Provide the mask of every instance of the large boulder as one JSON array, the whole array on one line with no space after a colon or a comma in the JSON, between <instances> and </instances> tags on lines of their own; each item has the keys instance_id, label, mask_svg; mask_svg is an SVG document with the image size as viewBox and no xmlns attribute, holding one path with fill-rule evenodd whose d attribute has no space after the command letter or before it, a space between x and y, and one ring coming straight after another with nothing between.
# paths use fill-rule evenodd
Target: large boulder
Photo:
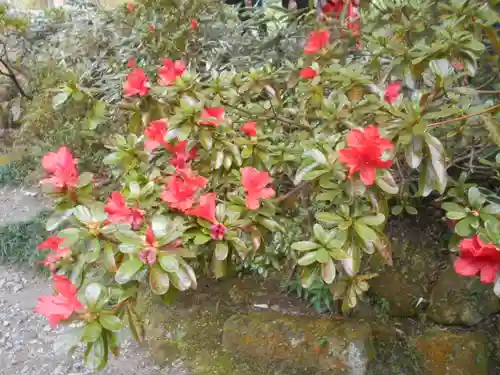
<instances>
[{"instance_id":1,"label":"large boulder","mask_svg":"<svg viewBox=\"0 0 500 375\"><path fill-rule=\"evenodd\" d=\"M338 374L361 375L366 374L369 361L374 354L371 339L371 330L369 325L353 321L338 321L326 318L313 319L296 316L288 316L272 312L253 312L255 313L233 315L224 325L223 340L223 346L233 357L255 362L270 363L272 368L278 366L284 370L289 369L288 373L297 370L309 373L334 375Z\"/></svg>"},{"instance_id":2,"label":"large boulder","mask_svg":"<svg viewBox=\"0 0 500 375\"><path fill-rule=\"evenodd\" d=\"M277 282L250 280L229 280L222 282L200 282L197 290L182 295L172 304L165 306L158 297L141 297L139 313L145 317L146 340L152 354L157 363L168 368L181 363L191 375L290 375L321 374L364 375L370 355L371 331L367 324L355 322L339 322L326 318L319 318L303 303L292 297L284 296ZM257 349L273 338L272 344L266 344L270 350ZM256 330L250 328L252 324L261 327Z\"/></svg>"},{"instance_id":3,"label":"large boulder","mask_svg":"<svg viewBox=\"0 0 500 375\"><path fill-rule=\"evenodd\" d=\"M490 284L483 284L477 277L466 277L456 274L452 267L450 267L442 273L438 281L432 290L428 312L428 316L437 323L453 325L472 325L478 323L486 317L496 312L500 311L500 300L493 292L493 286Z\"/></svg>"},{"instance_id":4,"label":"large boulder","mask_svg":"<svg viewBox=\"0 0 500 375\"><path fill-rule=\"evenodd\" d=\"M421 357L425 375L488 375L487 340L485 336L478 334L465 332L457 333L442 331L431 332L419 337L415 339L415 347L417 354Z\"/></svg>"}]
</instances>

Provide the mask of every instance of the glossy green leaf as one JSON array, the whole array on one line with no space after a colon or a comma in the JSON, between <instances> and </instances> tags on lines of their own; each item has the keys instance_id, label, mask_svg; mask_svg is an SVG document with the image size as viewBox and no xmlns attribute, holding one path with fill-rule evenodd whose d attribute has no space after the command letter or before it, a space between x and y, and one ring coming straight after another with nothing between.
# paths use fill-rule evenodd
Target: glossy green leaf
<instances>
[{"instance_id":1,"label":"glossy green leaf","mask_svg":"<svg viewBox=\"0 0 500 375\"><path fill-rule=\"evenodd\" d=\"M325 282L325 283L330 284L333 282L336 276L336 268L334 262L329 257L328 261L321 264L321 269L322 277Z\"/></svg>"},{"instance_id":2,"label":"glossy green leaf","mask_svg":"<svg viewBox=\"0 0 500 375\"><path fill-rule=\"evenodd\" d=\"M392 175L389 171L385 170L384 170L381 175L377 176L376 181L377 186L379 187L385 192L389 194L397 194L399 190L399 188L396 183Z\"/></svg>"},{"instance_id":3,"label":"glossy green leaf","mask_svg":"<svg viewBox=\"0 0 500 375\"><path fill-rule=\"evenodd\" d=\"M93 342L100 338L102 330L102 326L96 321L92 321L85 326L82 339L86 342Z\"/></svg>"},{"instance_id":4,"label":"glossy green leaf","mask_svg":"<svg viewBox=\"0 0 500 375\"><path fill-rule=\"evenodd\" d=\"M159 258L159 263L161 267L162 268L167 272L174 272L178 271L179 267L179 263L176 257L172 255L160 255Z\"/></svg>"},{"instance_id":5,"label":"glossy green leaf","mask_svg":"<svg viewBox=\"0 0 500 375\"><path fill-rule=\"evenodd\" d=\"M191 280L190 276L188 274L185 270L185 269L179 267L177 271L169 273L170 279L171 284L176 288L181 291L184 291L190 288L192 283Z\"/></svg>"},{"instance_id":6,"label":"glossy green leaf","mask_svg":"<svg viewBox=\"0 0 500 375\"><path fill-rule=\"evenodd\" d=\"M229 248L226 242L218 241L216 244L215 253L215 257L219 260L225 260L227 257L229 252Z\"/></svg>"},{"instance_id":7,"label":"glossy green leaf","mask_svg":"<svg viewBox=\"0 0 500 375\"><path fill-rule=\"evenodd\" d=\"M322 244L327 244L330 238L328 234L322 226L318 224L314 224L313 229L314 235L317 240Z\"/></svg>"},{"instance_id":8,"label":"glossy green leaf","mask_svg":"<svg viewBox=\"0 0 500 375\"><path fill-rule=\"evenodd\" d=\"M462 219L468 215L464 212L450 211L446 213L446 217L451 220L458 220Z\"/></svg>"},{"instance_id":9,"label":"glossy green leaf","mask_svg":"<svg viewBox=\"0 0 500 375\"><path fill-rule=\"evenodd\" d=\"M360 224L359 220L355 222L354 227L356 231L356 232L363 240L371 242L375 241L377 238L377 234L373 229L368 226L361 223Z\"/></svg>"},{"instance_id":10,"label":"glossy green leaf","mask_svg":"<svg viewBox=\"0 0 500 375\"><path fill-rule=\"evenodd\" d=\"M472 223L476 220L473 216L468 216L458 222L455 227L455 232L462 237L466 237L470 236L474 234L474 230L471 226Z\"/></svg>"},{"instance_id":11,"label":"glossy green leaf","mask_svg":"<svg viewBox=\"0 0 500 375\"><path fill-rule=\"evenodd\" d=\"M99 324L100 322L101 326L107 330L114 332L121 330L124 326L124 325L120 318L114 315L101 315L99 319Z\"/></svg>"},{"instance_id":12,"label":"glossy green leaf","mask_svg":"<svg viewBox=\"0 0 500 375\"><path fill-rule=\"evenodd\" d=\"M471 187L468 191L468 199L469 203L473 208L478 209L484 204L485 200L485 199L480 192L477 187Z\"/></svg>"},{"instance_id":13,"label":"glossy green leaf","mask_svg":"<svg viewBox=\"0 0 500 375\"><path fill-rule=\"evenodd\" d=\"M153 293L157 295L161 295L165 294L169 290L170 284L170 280L169 275L163 269L156 265L150 268L149 277L149 285Z\"/></svg>"},{"instance_id":14,"label":"glossy green leaf","mask_svg":"<svg viewBox=\"0 0 500 375\"><path fill-rule=\"evenodd\" d=\"M300 242L292 243L291 248L297 251L307 251L319 248L321 246L320 245L314 242L308 241L302 241Z\"/></svg>"},{"instance_id":15,"label":"glossy green leaf","mask_svg":"<svg viewBox=\"0 0 500 375\"><path fill-rule=\"evenodd\" d=\"M297 263L302 266L306 266L316 262L316 252L315 251L307 253L297 260Z\"/></svg>"},{"instance_id":16,"label":"glossy green leaf","mask_svg":"<svg viewBox=\"0 0 500 375\"><path fill-rule=\"evenodd\" d=\"M486 206L480 211L489 214L496 215L500 215L500 204L490 204Z\"/></svg>"},{"instance_id":17,"label":"glossy green leaf","mask_svg":"<svg viewBox=\"0 0 500 375\"><path fill-rule=\"evenodd\" d=\"M56 109L58 108L68 100L71 94L71 92L66 91L62 91L53 97L52 104L54 109Z\"/></svg>"},{"instance_id":18,"label":"glossy green leaf","mask_svg":"<svg viewBox=\"0 0 500 375\"><path fill-rule=\"evenodd\" d=\"M370 226L378 226L384 223L385 221L385 217L383 214L379 213L377 215L371 216L367 216L359 218L356 222L362 224L364 224Z\"/></svg>"},{"instance_id":19,"label":"glossy green leaf","mask_svg":"<svg viewBox=\"0 0 500 375\"><path fill-rule=\"evenodd\" d=\"M152 218L151 227L156 238L157 237L163 237L168 234L167 233L168 223L169 225L168 219L164 216L160 215L156 215Z\"/></svg>"},{"instance_id":20,"label":"glossy green leaf","mask_svg":"<svg viewBox=\"0 0 500 375\"><path fill-rule=\"evenodd\" d=\"M445 211L449 211L460 212L466 213L466 209L464 207L452 202L443 202L441 206Z\"/></svg>"},{"instance_id":21,"label":"glossy green leaf","mask_svg":"<svg viewBox=\"0 0 500 375\"><path fill-rule=\"evenodd\" d=\"M340 222L344 222L344 219L340 216L333 213L323 212L319 212L315 214L315 218L319 221L324 222L331 225L337 224Z\"/></svg>"},{"instance_id":22,"label":"glossy green leaf","mask_svg":"<svg viewBox=\"0 0 500 375\"><path fill-rule=\"evenodd\" d=\"M137 258L131 258L120 265L120 266L115 276L115 279L118 284L124 284L133 279L133 278L145 264Z\"/></svg>"},{"instance_id":23,"label":"glossy green leaf","mask_svg":"<svg viewBox=\"0 0 500 375\"><path fill-rule=\"evenodd\" d=\"M86 303L89 308L92 308L96 306L99 300L103 295L104 291L104 289L102 285L98 283L91 283L85 288L85 292L84 295Z\"/></svg>"},{"instance_id":24,"label":"glossy green leaf","mask_svg":"<svg viewBox=\"0 0 500 375\"><path fill-rule=\"evenodd\" d=\"M316 254L315 258L317 262L321 263L325 263L329 260L331 259L330 256L329 252L324 248L320 248L314 253Z\"/></svg>"}]
</instances>

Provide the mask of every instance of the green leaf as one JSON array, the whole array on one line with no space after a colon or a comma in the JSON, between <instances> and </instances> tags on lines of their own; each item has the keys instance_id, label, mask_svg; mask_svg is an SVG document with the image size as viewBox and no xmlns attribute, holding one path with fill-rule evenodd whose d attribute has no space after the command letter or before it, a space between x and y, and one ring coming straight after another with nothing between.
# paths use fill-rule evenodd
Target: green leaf
<instances>
[{"instance_id":1,"label":"green leaf","mask_svg":"<svg viewBox=\"0 0 500 375\"><path fill-rule=\"evenodd\" d=\"M314 242L308 241L301 241L299 242L293 243L291 246L291 248L297 251L307 251L319 248L321 246L320 245Z\"/></svg>"},{"instance_id":2,"label":"green leaf","mask_svg":"<svg viewBox=\"0 0 500 375\"><path fill-rule=\"evenodd\" d=\"M72 227L64 229L58 233L58 236L64 239L64 241L61 245L61 247L65 247L68 248L70 247L79 241L81 232L79 228L75 228Z\"/></svg>"},{"instance_id":3,"label":"green leaf","mask_svg":"<svg viewBox=\"0 0 500 375\"><path fill-rule=\"evenodd\" d=\"M154 232L155 237L163 237L167 234L168 220L165 216L159 215L155 215L152 219L152 224L151 222L153 232Z\"/></svg>"},{"instance_id":4,"label":"green leaf","mask_svg":"<svg viewBox=\"0 0 500 375\"><path fill-rule=\"evenodd\" d=\"M170 281L174 287L181 291L185 291L191 287L192 283L191 279L189 275L183 268L179 268L176 272L173 272L169 273L170 279Z\"/></svg>"},{"instance_id":5,"label":"green leaf","mask_svg":"<svg viewBox=\"0 0 500 375\"><path fill-rule=\"evenodd\" d=\"M159 259L159 263L161 267L162 268L167 272L177 272L179 268L179 263L176 257L172 255L160 255Z\"/></svg>"},{"instance_id":6,"label":"green leaf","mask_svg":"<svg viewBox=\"0 0 500 375\"><path fill-rule=\"evenodd\" d=\"M411 142L406 146L405 153L406 163L413 169L417 169L420 164L422 160L423 156L423 144L421 136L413 136Z\"/></svg>"},{"instance_id":7,"label":"green leaf","mask_svg":"<svg viewBox=\"0 0 500 375\"><path fill-rule=\"evenodd\" d=\"M458 220L462 219L467 216L467 213L463 212L454 211L450 211L446 213L446 217L451 220Z\"/></svg>"},{"instance_id":8,"label":"green leaf","mask_svg":"<svg viewBox=\"0 0 500 375\"><path fill-rule=\"evenodd\" d=\"M186 262L182 259L180 259L180 266L185 272L188 276L191 282L190 288L195 289L197 288L197 280L196 275L192 267Z\"/></svg>"},{"instance_id":9,"label":"green leaf","mask_svg":"<svg viewBox=\"0 0 500 375\"><path fill-rule=\"evenodd\" d=\"M357 220L358 223L363 224L370 226L378 226L384 223L385 219L384 215L380 213L376 214L378 215L370 216L366 216L361 218Z\"/></svg>"},{"instance_id":10,"label":"green leaf","mask_svg":"<svg viewBox=\"0 0 500 375\"><path fill-rule=\"evenodd\" d=\"M206 243L212 240L212 237L201 233L195 236L193 242L197 245L201 245Z\"/></svg>"},{"instance_id":11,"label":"green leaf","mask_svg":"<svg viewBox=\"0 0 500 375\"><path fill-rule=\"evenodd\" d=\"M99 300L103 295L104 291L102 285L98 283L90 283L85 289L85 295L84 293L86 303L88 307L92 309L93 308L98 304Z\"/></svg>"},{"instance_id":12,"label":"green leaf","mask_svg":"<svg viewBox=\"0 0 500 375\"><path fill-rule=\"evenodd\" d=\"M329 249L329 251L330 257L336 260L344 260L349 258L347 252L341 249Z\"/></svg>"},{"instance_id":13,"label":"green leaf","mask_svg":"<svg viewBox=\"0 0 500 375\"><path fill-rule=\"evenodd\" d=\"M102 370L105 366L107 362L108 351L106 343L101 336L96 341L88 344L87 349L85 355L85 361L88 366L89 367L94 370Z\"/></svg>"},{"instance_id":14,"label":"green leaf","mask_svg":"<svg viewBox=\"0 0 500 375\"><path fill-rule=\"evenodd\" d=\"M134 254L139 252L141 248L133 244L131 244L123 243L119 245L119 248L120 252L127 254Z\"/></svg>"},{"instance_id":15,"label":"green leaf","mask_svg":"<svg viewBox=\"0 0 500 375\"><path fill-rule=\"evenodd\" d=\"M466 213L466 209L463 207L455 203L451 202L443 202L441 206L445 211L449 211L460 212Z\"/></svg>"},{"instance_id":16,"label":"green leaf","mask_svg":"<svg viewBox=\"0 0 500 375\"><path fill-rule=\"evenodd\" d=\"M316 262L316 252L314 251L312 252L307 253L300 258L298 259L297 263L302 266L306 266Z\"/></svg>"},{"instance_id":17,"label":"green leaf","mask_svg":"<svg viewBox=\"0 0 500 375\"><path fill-rule=\"evenodd\" d=\"M91 183L94 177L93 173L88 172L84 172L80 174L78 178L78 183L77 187L81 188Z\"/></svg>"},{"instance_id":18,"label":"green leaf","mask_svg":"<svg viewBox=\"0 0 500 375\"><path fill-rule=\"evenodd\" d=\"M337 224L340 222L344 222L346 220L340 216L333 213L323 212L319 212L315 214L315 218L319 221L327 223L332 225Z\"/></svg>"},{"instance_id":19,"label":"green leaf","mask_svg":"<svg viewBox=\"0 0 500 375\"><path fill-rule=\"evenodd\" d=\"M481 207L484 203L485 199L480 192L477 187L471 187L468 191L468 199L469 203L472 207L477 209Z\"/></svg>"},{"instance_id":20,"label":"green leaf","mask_svg":"<svg viewBox=\"0 0 500 375\"><path fill-rule=\"evenodd\" d=\"M430 133L425 133L424 135L431 157L432 168L434 173L435 181L432 182L438 192L443 195L447 185L448 176L446 171L445 160L445 151L443 146L439 140L435 137L429 134Z\"/></svg>"},{"instance_id":21,"label":"green leaf","mask_svg":"<svg viewBox=\"0 0 500 375\"><path fill-rule=\"evenodd\" d=\"M315 237L320 243L325 245L329 240L330 238L328 234L322 226L318 224L314 224L313 229L314 235Z\"/></svg>"},{"instance_id":22,"label":"green leaf","mask_svg":"<svg viewBox=\"0 0 500 375\"><path fill-rule=\"evenodd\" d=\"M204 149L208 151L212 149L213 144L213 140L211 132L208 129L202 128L199 133L199 139Z\"/></svg>"},{"instance_id":23,"label":"green leaf","mask_svg":"<svg viewBox=\"0 0 500 375\"><path fill-rule=\"evenodd\" d=\"M396 216L401 214L403 210L403 207L399 205L396 205L392 207L391 210L392 215L394 215Z\"/></svg>"},{"instance_id":24,"label":"green leaf","mask_svg":"<svg viewBox=\"0 0 500 375\"><path fill-rule=\"evenodd\" d=\"M216 256L217 260L221 260L221 261L226 259L228 255L229 251L229 247L228 246L225 242L219 241L216 243L215 254L215 258Z\"/></svg>"},{"instance_id":25,"label":"green leaf","mask_svg":"<svg viewBox=\"0 0 500 375\"><path fill-rule=\"evenodd\" d=\"M418 210L414 207L409 205L406 205L405 208L406 212L411 215L416 215L418 214Z\"/></svg>"},{"instance_id":26,"label":"green leaf","mask_svg":"<svg viewBox=\"0 0 500 375\"><path fill-rule=\"evenodd\" d=\"M385 192L389 194L397 194L399 190L399 188L396 183L392 175L389 171L385 170L382 172L382 176L377 176L376 181L377 186L379 187Z\"/></svg>"},{"instance_id":27,"label":"green leaf","mask_svg":"<svg viewBox=\"0 0 500 375\"><path fill-rule=\"evenodd\" d=\"M100 338L102 330L102 326L96 321L92 321L85 326L82 339L86 342L93 342Z\"/></svg>"},{"instance_id":28,"label":"green leaf","mask_svg":"<svg viewBox=\"0 0 500 375\"><path fill-rule=\"evenodd\" d=\"M325 283L330 284L333 282L336 276L336 268L334 263L330 257L326 263L321 264L321 267L322 277L325 282Z\"/></svg>"},{"instance_id":29,"label":"green leaf","mask_svg":"<svg viewBox=\"0 0 500 375\"><path fill-rule=\"evenodd\" d=\"M84 206L80 205L75 208L73 212L76 218L81 222L86 224L92 221L93 217L91 212L89 208L88 208Z\"/></svg>"},{"instance_id":30,"label":"green leaf","mask_svg":"<svg viewBox=\"0 0 500 375\"><path fill-rule=\"evenodd\" d=\"M118 284L124 284L131 280L136 274L145 264L137 258L132 258L122 263L115 276L115 279Z\"/></svg>"},{"instance_id":31,"label":"green leaf","mask_svg":"<svg viewBox=\"0 0 500 375\"><path fill-rule=\"evenodd\" d=\"M104 246L103 253L103 259L107 270L111 272L115 272L117 268L116 263L113 247L110 243L106 243Z\"/></svg>"},{"instance_id":32,"label":"green leaf","mask_svg":"<svg viewBox=\"0 0 500 375\"><path fill-rule=\"evenodd\" d=\"M309 267L303 269L300 276L301 284L302 287L307 289L311 287L316 279L317 279L317 275L315 269L313 268L309 268Z\"/></svg>"},{"instance_id":33,"label":"green leaf","mask_svg":"<svg viewBox=\"0 0 500 375\"><path fill-rule=\"evenodd\" d=\"M46 223L46 229L49 233L55 230L69 217L69 212L71 211L66 210L64 211L57 211L52 214L48 219Z\"/></svg>"},{"instance_id":34,"label":"green leaf","mask_svg":"<svg viewBox=\"0 0 500 375\"><path fill-rule=\"evenodd\" d=\"M149 275L149 284L151 289L154 294L158 295L162 295L168 292L170 285L170 280L169 275L163 269L156 265L151 268Z\"/></svg>"},{"instance_id":35,"label":"green leaf","mask_svg":"<svg viewBox=\"0 0 500 375\"><path fill-rule=\"evenodd\" d=\"M70 96L71 94L70 92L64 91L57 94L57 95L53 97L52 104L53 108L56 109L66 102Z\"/></svg>"},{"instance_id":36,"label":"green leaf","mask_svg":"<svg viewBox=\"0 0 500 375\"><path fill-rule=\"evenodd\" d=\"M124 325L120 318L114 315L101 315L99 319L99 323L100 323L102 327L109 331L115 332L120 330L125 327L124 326Z\"/></svg>"},{"instance_id":37,"label":"green leaf","mask_svg":"<svg viewBox=\"0 0 500 375\"><path fill-rule=\"evenodd\" d=\"M496 215L500 215L500 204L490 204L486 206L480 211L489 214Z\"/></svg>"},{"instance_id":38,"label":"green leaf","mask_svg":"<svg viewBox=\"0 0 500 375\"><path fill-rule=\"evenodd\" d=\"M467 237L471 235L475 232L471 225L475 220L475 218L471 216L468 216L458 222L455 227L455 231L459 236L463 237Z\"/></svg>"},{"instance_id":39,"label":"green leaf","mask_svg":"<svg viewBox=\"0 0 500 375\"><path fill-rule=\"evenodd\" d=\"M316 254L315 258L317 262L321 263L325 263L329 260L331 259L330 256L329 252L324 248L320 248L314 253Z\"/></svg>"},{"instance_id":40,"label":"green leaf","mask_svg":"<svg viewBox=\"0 0 500 375\"><path fill-rule=\"evenodd\" d=\"M371 242L375 241L378 237L376 232L372 229L366 225L359 223L359 220L354 223L354 227L357 233L363 240Z\"/></svg>"}]
</instances>

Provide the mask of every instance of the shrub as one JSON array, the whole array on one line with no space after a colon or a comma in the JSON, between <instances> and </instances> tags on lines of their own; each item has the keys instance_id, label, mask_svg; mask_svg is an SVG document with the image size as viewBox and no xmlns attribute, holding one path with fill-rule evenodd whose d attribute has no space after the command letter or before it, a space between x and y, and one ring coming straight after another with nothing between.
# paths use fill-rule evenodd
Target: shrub
<instances>
[{"instance_id":1,"label":"shrub","mask_svg":"<svg viewBox=\"0 0 500 375\"><path fill-rule=\"evenodd\" d=\"M376 274L370 270L370 255L378 251L388 264L392 264L391 245L383 230L394 206L402 207L426 197L441 202L448 219L456 221L452 250L461 250L454 269L465 276L481 275L482 282L493 283L500 265L500 231L494 167L498 160L498 130L495 122L500 108L488 95L498 93L491 89L484 93L473 85L476 79L484 84L485 73L477 68L498 65L498 58L487 49L500 47L493 26L499 17L485 2L381 1L376 12L369 7L362 10L362 26L353 11L327 15L323 21L307 20L316 28L308 35L299 58L271 61L248 71L199 63L192 51L212 28L208 20L193 28L190 19L197 3L184 2L175 31L164 33L141 22L157 7L172 2L147 0L122 10L123 22L143 30L144 46L130 62L123 88L126 104L117 104L129 112L128 132L113 135L104 164L108 166L116 189L107 197L100 182L87 172L80 173L78 162L67 146L47 154L41 159L48 176L41 181L57 202L57 211L47 222L47 230L58 232L38 246L50 250L44 263L53 271L57 295L42 297L36 310L48 317L51 325L78 319L83 324L74 330L68 348L84 341L87 361L94 368L104 368L109 352L117 353L117 334L126 324L136 339L141 339L141 318L135 310L137 293L153 293L169 301L172 293L196 288L201 273L221 279L258 254L277 255L271 263L289 263L299 274L302 288L320 289L323 302L325 283L336 301L340 299L344 313L354 308ZM167 58L160 67L155 56L155 43ZM279 241L287 247L276 252L272 241ZM165 7L165 18L173 17L172 8ZM300 230L284 231L295 224ZM74 105L72 99L60 108ZM465 180L458 177L465 168Z\"/></svg>"}]
</instances>

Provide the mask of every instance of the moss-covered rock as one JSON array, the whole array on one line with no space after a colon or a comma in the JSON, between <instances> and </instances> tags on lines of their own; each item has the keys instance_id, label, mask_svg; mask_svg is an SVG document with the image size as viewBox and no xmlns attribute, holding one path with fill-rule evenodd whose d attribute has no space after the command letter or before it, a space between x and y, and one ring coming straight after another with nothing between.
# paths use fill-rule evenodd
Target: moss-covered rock
<instances>
[{"instance_id":1,"label":"moss-covered rock","mask_svg":"<svg viewBox=\"0 0 500 375\"><path fill-rule=\"evenodd\" d=\"M342 374L362 375L366 373L368 363L373 354L370 325L354 321L338 321L326 318L313 319L306 317L284 315L272 312L253 312L253 313L233 315L224 325L223 340L224 349L234 357L264 363L285 368L301 370L305 372L313 370L315 374L327 374L331 375Z\"/></svg>"},{"instance_id":2,"label":"moss-covered rock","mask_svg":"<svg viewBox=\"0 0 500 375\"><path fill-rule=\"evenodd\" d=\"M428 223L424 215L416 217L397 218L391 221L388 226L388 232L392 242L393 267L381 266L381 259L379 255L372 258L372 266L378 267L379 276L370 281L370 293L381 300L381 304L386 305L388 314L394 317L409 317L417 315L421 310L424 304L418 304L419 300L428 298L435 275L438 271L441 258L442 241L439 227L435 225L435 221Z\"/></svg>"},{"instance_id":3,"label":"moss-covered rock","mask_svg":"<svg viewBox=\"0 0 500 375\"><path fill-rule=\"evenodd\" d=\"M487 341L486 337L479 334L469 333L454 333L441 331L439 332L432 332L416 338L415 343L415 347L417 352L421 358L425 375L488 375Z\"/></svg>"},{"instance_id":4,"label":"moss-covered rock","mask_svg":"<svg viewBox=\"0 0 500 375\"><path fill-rule=\"evenodd\" d=\"M251 279L220 282L200 282L198 290L181 295L177 301L167 306L157 297L143 298L139 303L140 308L139 313L144 315L146 323L146 340L152 354L158 364L167 367L180 360L192 375L311 375L310 367L319 371L332 367L332 362L343 372L328 372L328 374L341 374L364 375L364 367L368 358L371 330L366 324L351 322L336 322L327 318L318 318L307 314L311 312L302 302L290 297L281 295L278 284ZM264 356L262 360L254 360L254 343L246 349L239 345L238 355L226 346L230 336L226 335L237 316L244 315L250 312L252 317L260 316L256 310L267 311L264 315L270 313L288 323L289 332L297 337L302 335L308 339L308 344L297 342L282 331L283 325L261 327L254 337L255 341L266 342L269 337L275 337L273 350L267 353L260 351ZM296 346L297 358L311 358L300 362L290 362L281 357L280 345ZM315 366L319 359L320 367ZM237 331L242 331L242 327L238 327ZM313 372L320 375L324 372ZM271 308L278 311L270 312ZM352 372L346 372L351 367Z\"/></svg>"},{"instance_id":5,"label":"moss-covered rock","mask_svg":"<svg viewBox=\"0 0 500 375\"><path fill-rule=\"evenodd\" d=\"M451 267L442 273L438 281L432 290L428 315L434 321L441 324L464 325L472 325L479 322L490 314L500 311L500 299L494 295L492 286L487 284L482 284L478 278L472 277L464 277L455 273Z\"/></svg>"}]
</instances>

